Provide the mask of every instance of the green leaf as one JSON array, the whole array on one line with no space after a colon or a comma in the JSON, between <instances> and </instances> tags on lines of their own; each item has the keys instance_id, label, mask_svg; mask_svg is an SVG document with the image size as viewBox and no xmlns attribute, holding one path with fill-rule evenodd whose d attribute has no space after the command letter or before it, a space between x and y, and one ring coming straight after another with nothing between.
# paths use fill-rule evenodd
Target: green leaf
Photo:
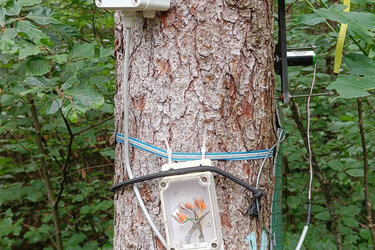
<instances>
[{"instance_id":1,"label":"green leaf","mask_svg":"<svg viewBox=\"0 0 375 250\"><path fill-rule=\"evenodd\" d=\"M342 6L333 6L333 7L326 9L327 8L315 9L313 10L316 14L326 19L345 24L348 24L349 29L355 33L360 39L365 41L367 42L371 42L371 37L367 34L366 29L350 18L346 12L342 12L342 8L346 8Z\"/></svg>"},{"instance_id":2,"label":"green leaf","mask_svg":"<svg viewBox=\"0 0 375 250\"><path fill-rule=\"evenodd\" d=\"M114 53L113 48L101 48L100 51L100 59L105 59L110 58L113 54Z\"/></svg>"},{"instance_id":3,"label":"green leaf","mask_svg":"<svg viewBox=\"0 0 375 250\"><path fill-rule=\"evenodd\" d=\"M328 166L334 170L339 171L343 170L343 166L344 167L342 163L338 161L332 160L328 162Z\"/></svg>"},{"instance_id":4,"label":"green leaf","mask_svg":"<svg viewBox=\"0 0 375 250\"><path fill-rule=\"evenodd\" d=\"M79 83L79 81L76 76L73 76L71 77L62 85L61 90L66 90L72 87L75 83Z\"/></svg>"},{"instance_id":5,"label":"green leaf","mask_svg":"<svg viewBox=\"0 0 375 250\"><path fill-rule=\"evenodd\" d=\"M8 210L7 208L7 212L6 210L5 215L8 217L13 217L14 214L13 213L10 207Z\"/></svg>"},{"instance_id":6,"label":"green leaf","mask_svg":"<svg viewBox=\"0 0 375 250\"><path fill-rule=\"evenodd\" d=\"M101 155L108 157L112 159L116 158L115 157L115 151L113 149L109 148L106 149L100 152Z\"/></svg>"},{"instance_id":7,"label":"green leaf","mask_svg":"<svg viewBox=\"0 0 375 250\"><path fill-rule=\"evenodd\" d=\"M74 37L80 37L80 33L77 30L77 29L71 26L64 24L55 24L57 25L52 25L50 28L60 35L66 42L68 44L69 48L72 48L74 45L72 39Z\"/></svg>"},{"instance_id":8,"label":"green leaf","mask_svg":"<svg viewBox=\"0 0 375 250\"><path fill-rule=\"evenodd\" d=\"M23 82L23 83L35 86L44 87L53 87L54 85L54 83L49 79L43 76L41 77L27 77Z\"/></svg>"},{"instance_id":9,"label":"green leaf","mask_svg":"<svg viewBox=\"0 0 375 250\"><path fill-rule=\"evenodd\" d=\"M41 76L47 73L51 70L50 60L47 59L43 57L34 57L36 58L32 58L27 61L26 66L27 75L32 76Z\"/></svg>"},{"instance_id":10,"label":"green leaf","mask_svg":"<svg viewBox=\"0 0 375 250\"><path fill-rule=\"evenodd\" d=\"M350 176L357 177L362 177L364 176L364 172L363 169L348 169L350 170L346 170L346 173L350 175Z\"/></svg>"},{"instance_id":11,"label":"green leaf","mask_svg":"<svg viewBox=\"0 0 375 250\"><path fill-rule=\"evenodd\" d=\"M39 4L43 3L42 2L42 0L18 0L19 5L23 7L26 6L31 6Z\"/></svg>"},{"instance_id":12,"label":"green leaf","mask_svg":"<svg viewBox=\"0 0 375 250\"><path fill-rule=\"evenodd\" d=\"M4 33L0 35L0 51L4 51L3 52L8 50L11 49L14 44L15 40L16 35L17 37L17 33L16 29L10 28L6 28L8 29L5 29Z\"/></svg>"},{"instance_id":13,"label":"green leaf","mask_svg":"<svg viewBox=\"0 0 375 250\"><path fill-rule=\"evenodd\" d=\"M80 212L82 214L89 214L91 211L91 207L87 205L85 205L81 207Z\"/></svg>"},{"instance_id":14,"label":"green leaf","mask_svg":"<svg viewBox=\"0 0 375 250\"><path fill-rule=\"evenodd\" d=\"M112 201L101 201L95 206L95 210L98 211L102 210L105 211L112 207L112 203L113 205Z\"/></svg>"},{"instance_id":15,"label":"green leaf","mask_svg":"<svg viewBox=\"0 0 375 250\"><path fill-rule=\"evenodd\" d=\"M85 44L80 44L74 47L70 55L70 59L78 59L89 58L94 56L94 51L95 43L83 43Z\"/></svg>"},{"instance_id":16,"label":"green leaf","mask_svg":"<svg viewBox=\"0 0 375 250\"><path fill-rule=\"evenodd\" d=\"M351 19L356 21L358 24L359 25L365 29L370 30L374 30L375 28L375 14L362 11L363 12L356 12L353 11L346 13L346 16Z\"/></svg>"},{"instance_id":17,"label":"green leaf","mask_svg":"<svg viewBox=\"0 0 375 250\"><path fill-rule=\"evenodd\" d=\"M21 10L20 6L17 1L13 1L13 3L7 6L5 10L6 10L6 13L5 14L9 16L18 16Z\"/></svg>"},{"instance_id":18,"label":"green leaf","mask_svg":"<svg viewBox=\"0 0 375 250\"><path fill-rule=\"evenodd\" d=\"M1 7L0 8L0 26L4 27L5 25L5 8Z\"/></svg>"},{"instance_id":19,"label":"green leaf","mask_svg":"<svg viewBox=\"0 0 375 250\"><path fill-rule=\"evenodd\" d=\"M63 64L67 62L68 56L67 54L58 54L60 55L49 56L46 58L51 59L54 61L59 64Z\"/></svg>"},{"instance_id":20,"label":"green leaf","mask_svg":"<svg viewBox=\"0 0 375 250\"><path fill-rule=\"evenodd\" d=\"M320 16L315 13L309 13L311 14L306 14L298 16L297 18L297 22L312 26L312 25L316 25L316 24L324 22L325 20L324 18Z\"/></svg>"},{"instance_id":21,"label":"green leaf","mask_svg":"<svg viewBox=\"0 0 375 250\"><path fill-rule=\"evenodd\" d=\"M47 16L41 16L35 15L34 13L30 13L25 17L41 25L56 24L60 23L55 19L51 17Z\"/></svg>"},{"instance_id":22,"label":"green leaf","mask_svg":"<svg viewBox=\"0 0 375 250\"><path fill-rule=\"evenodd\" d=\"M336 89L342 98L356 98L360 97L369 96L370 94L371 93L366 92L375 88L375 81L374 77L362 77L351 75L340 75L336 80L327 87L329 90Z\"/></svg>"},{"instance_id":23,"label":"green leaf","mask_svg":"<svg viewBox=\"0 0 375 250\"><path fill-rule=\"evenodd\" d=\"M74 123L77 123L79 115L84 115L87 109L79 105L75 105L71 103L68 104L63 106L62 109L63 114L65 115L68 120Z\"/></svg>"},{"instance_id":24,"label":"green leaf","mask_svg":"<svg viewBox=\"0 0 375 250\"><path fill-rule=\"evenodd\" d=\"M86 235L83 234L83 233L79 233L77 234L73 234L71 238L68 240L68 244L66 245L71 246L75 246L79 245L82 241L86 239Z\"/></svg>"},{"instance_id":25,"label":"green leaf","mask_svg":"<svg viewBox=\"0 0 375 250\"><path fill-rule=\"evenodd\" d=\"M329 221L331 220L330 213L329 215L328 211L324 211L319 213L318 213L314 215L314 219L315 218L320 220Z\"/></svg>"},{"instance_id":26,"label":"green leaf","mask_svg":"<svg viewBox=\"0 0 375 250\"><path fill-rule=\"evenodd\" d=\"M53 99L48 102L47 103L42 109L41 112L45 113L46 114L53 114L57 112L62 106L62 102L61 98L57 97L54 97Z\"/></svg>"},{"instance_id":27,"label":"green leaf","mask_svg":"<svg viewBox=\"0 0 375 250\"><path fill-rule=\"evenodd\" d=\"M22 20L18 22L16 26L19 31L24 33L35 42L39 42L40 40L44 38L49 39L48 35L47 35L43 32L36 26L29 21L24 21Z\"/></svg>"},{"instance_id":28,"label":"green leaf","mask_svg":"<svg viewBox=\"0 0 375 250\"><path fill-rule=\"evenodd\" d=\"M29 43L24 46L24 47L20 49L19 54L19 59L23 59L27 57L32 55L36 55L40 53L39 47L30 43Z\"/></svg>"},{"instance_id":29,"label":"green leaf","mask_svg":"<svg viewBox=\"0 0 375 250\"><path fill-rule=\"evenodd\" d=\"M104 97L93 89L91 88L76 88L72 89L66 90L64 94L67 95L72 96L74 102L80 105L89 109L89 108L96 109L100 109L104 103Z\"/></svg>"},{"instance_id":30,"label":"green leaf","mask_svg":"<svg viewBox=\"0 0 375 250\"><path fill-rule=\"evenodd\" d=\"M20 232L22 231L22 227L21 224L24 220L24 218L21 218L20 220L19 218L15 224L13 224L13 235L18 236L19 236Z\"/></svg>"},{"instance_id":31,"label":"green leaf","mask_svg":"<svg viewBox=\"0 0 375 250\"><path fill-rule=\"evenodd\" d=\"M361 237L365 238L363 239L371 240L371 236L372 238L370 230L367 228L365 229L360 229L360 233Z\"/></svg>"},{"instance_id":32,"label":"green leaf","mask_svg":"<svg viewBox=\"0 0 375 250\"><path fill-rule=\"evenodd\" d=\"M350 227L358 227L358 223L356 219L353 217L343 216L342 219L344 224Z\"/></svg>"},{"instance_id":33,"label":"green leaf","mask_svg":"<svg viewBox=\"0 0 375 250\"><path fill-rule=\"evenodd\" d=\"M73 201L75 201L79 202L84 200L85 196L81 194L78 194L73 197Z\"/></svg>"},{"instance_id":34,"label":"green leaf","mask_svg":"<svg viewBox=\"0 0 375 250\"><path fill-rule=\"evenodd\" d=\"M6 236L12 232L12 219L10 218L5 218L0 221L0 237L5 236Z\"/></svg>"},{"instance_id":35,"label":"green leaf","mask_svg":"<svg viewBox=\"0 0 375 250\"><path fill-rule=\"evenodd\" d=\"M41 239L40 233L34 229L35 228L30 227L28 232L25 233L24 238L29 239L27 240L31 243L36 243L40 241Z\"/></svg>"},{"instance_id":36,"label":"green leaf","mask_svg":"<svg viewBox=\"0 0 375 250\"><path fill-rule=\"evenodd\" d=\"M352 74L364 75L366 76L375 75L375 62L366 56L356 53L350 53L350 54L346 56L343 60L344 63L351 69L350 72Z\"/></svg>"},{"instance_id":37,"label":"green leaf","mask_svg":"<svg viewBox=\"0 0 375 250\"><path fill-rule=\"evenodd\" d=\"M361 210L361 208L357 206L353 205L351 205L346 207L344 206L340 207L337 209L337 213L344 216L350 216L348 217L360 214Z\"/></svg>"},{"instance_id":38,"label":"green leaf","mask_svg":"<svg viewBox=\"0 0 375 250\"><path fill-rule=\"evenodd\" d=\"M37 202L40 199L45 196L45 192L43 192L45 186L42 180L39 179L31 181L31 185L27 187L26 191L27 193L26 199L27 199L33 202Z\"/></svg>"},{"instance_id":39,"label":"green leaf","mask_svg":"<svg viewBox=\"0 0 375 250\"><path fill-rule=\"evenodd\" d=\"M328 19L337 22L347 24L351 22L351 21L352 20L345 16L345 15L342 11L343 6L333 6L329 8L327 8L313 9L314 12L319 16L325 19Z\"/></svg>"}]
</instances>

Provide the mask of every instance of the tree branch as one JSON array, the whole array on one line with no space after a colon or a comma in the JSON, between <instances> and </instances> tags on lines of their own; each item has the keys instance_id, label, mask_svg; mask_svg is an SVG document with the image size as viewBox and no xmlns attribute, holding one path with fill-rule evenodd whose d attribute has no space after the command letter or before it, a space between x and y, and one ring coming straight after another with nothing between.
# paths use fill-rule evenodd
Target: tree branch
<instances>
[{"instance_id":1,"label":"tree branch","mask_svg":"<svg viewBox=\"0 0 375 250\"><path fill-rule=\"evenodd\" d=\"M71 130L70 126L66 118L63 114L61 109L60 108L60 113L64 121L64 122L69 134L69 142L67 148L67 154L64 165L62 169L62 179L60 182L60 187L58 195L56 200L54 204L54 207L57 207L62 195L64 189L64 185L66 180L67 174L67 168L69 164L70 159L72 152L72 147L74 136L74 135Z\"/></svg>"},{"instance_id":2,"label":"tree branch","mask_svg":"<svg viewBox=\"0 0 375 250\"><path fill-rule=\"evenodd\" d=\"M362 98L358 98L357 100L358 108L358 125L359 127L362 146L363 153L364 167L364 191L367 214L367 217L368 227L371 233L373 245L373 249L375 250L375 229L374 227L372 213L370 195L369 197L368 182L368 159L366 141L365 137L365 133L363 125L362 114L363 113L362 106Z\"/></svg>"},{"instance_id":3,"label":"tree branch","mask_svg":"<svg viewBox=\"0 0 375 250\"><path fill-rule=\"evenodd\" d=\"M55 205L55 198L51 182L49 173L46 162L44 156L39 160L41 161L42 179L45 184L47 191L47 196L52 210L54 227L56 240L57 249L61 250L63 249L61 233L61 229L60 220L57 207ZM31 111L34 128L36 135L36 140L38 148L38 152L41 154L46 154L45 150L43 146L43 138L41 132L41 127L36 108L34 101L31 94L27 94L28 101L31 105Z\"/></svg>"},{"instance_id":4,"label":"tree branch","mask_svg":"<svg viewBox=\"0 0 375 250\"><path fill-rule=\"evenodd\" d=\"M342 250L342 238L337 220L337 215L334 208L333 197L334 197L331 190L331 184L329 180L325 176L323 172L320 168L313 149L311 149L312 157L312 162L316 178L320 184L326 198L326 202L330 215L333 229L336 239L336 245L338 250ZM306 131L303 125L303 120L299 108L298 104L291 98L291 104L292 116L296 124L299 131L304 142L305 147L308 148L307 136Z\"/></svg>"}]
</instances>

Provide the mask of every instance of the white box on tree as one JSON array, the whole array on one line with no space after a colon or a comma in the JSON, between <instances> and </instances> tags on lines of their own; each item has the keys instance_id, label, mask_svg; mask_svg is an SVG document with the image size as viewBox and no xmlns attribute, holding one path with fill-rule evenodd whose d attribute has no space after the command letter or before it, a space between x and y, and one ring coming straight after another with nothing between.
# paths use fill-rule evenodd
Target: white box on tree
<instances>
[{"instance_id":1,"label":"white box on tree","mask_svg":"<svg viewBox=\"0 0 375 250\"><path fill-rule=\"evenodd\" d=\"M114 9L118 9L138 11L165 11L169 9L170 5L170 0L96 0L96 4L99 8Z\"/></svg>"}]
</instances>

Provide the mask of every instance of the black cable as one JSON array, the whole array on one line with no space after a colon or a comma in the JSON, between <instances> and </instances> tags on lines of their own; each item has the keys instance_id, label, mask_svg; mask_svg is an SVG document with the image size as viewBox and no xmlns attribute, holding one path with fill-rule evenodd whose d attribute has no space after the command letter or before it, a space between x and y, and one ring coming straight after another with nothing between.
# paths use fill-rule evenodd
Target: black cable
<instances>
[{"instance_id":1,"label":"black cable","mask_svg":"<svg viewBox=\"0 0 375 250\"><path fill-rule=\"evenodd\" d=\"M251 186L247 183L225 171L215 167L209 166L196 166L198 167L193 167L177 169L173 169L166 171L159 172L144 176L138 177L121 182L111 187L110 191L116 192L119 189L126 186L135 184L141 182L152 180L158 178L175 175L181 175L189 173L200 172L211 172L219 174L234 182L248 190L252 192L254 198L259 198L264 194L263 190L259 189L259 190Z\"/></svg>"},{"instance_id":2,"label":"black cable","mask_svg":"<svg viewBox=\"0 0 375 250\"><path fill-rule=\"evenodd\" d=\"M309 199L307 203L308 206L307 213L306 226L309 226L311 218L311 214L312 204L311 200Z\"/></svg>"}]
</instances>

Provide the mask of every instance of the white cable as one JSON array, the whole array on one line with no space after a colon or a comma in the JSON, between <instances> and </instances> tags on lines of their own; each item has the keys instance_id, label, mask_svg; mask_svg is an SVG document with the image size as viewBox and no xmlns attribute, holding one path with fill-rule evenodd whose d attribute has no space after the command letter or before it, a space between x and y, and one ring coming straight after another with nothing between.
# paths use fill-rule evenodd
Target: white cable
<instances>
[{"instance_id":1,"label":"white cable","mask_svg":"<svg viewBox=\"0 0 375 250\"><path fill-rule=\"evenodd\" d=\"M309 168L310 172L309 187L308 199L311 200L312 192L312 183L313 173L312 158L312 154L310 140L310 101L314 86L316 78L316 72L317 64L315 63L314 71L313 76L313 80L311 86L309 95L307 99L306 109L307 121L307 138L309 158Z\"/></svg>"},{"instance_id":2,"label":"white cable","mask_svg":"<svg viewBox=\"0 0 375 250\"><path fill-rule=\"evenodd\" d=\"M257 190L259 186L259 182L262 170L268 157L275 147L279 144L285 139L285 135L283 131L280 134L280 136L274 145L272 146L267 154L263 160L259 170L258 173L256 183L256 188Z\"/></svg>"},{"instance_id":3,"label":"white cable","mask_svg":"<svg viewBox=\"0 0 375 250\"><path fill-rule=\"evenodd\" d=\"M169 146L169 144L165 136L164 141L167 149L168 163L171 164L172 164L172 150Z\"/></svg>"},{"instance_id":4,"label":"white cable","mask_svg":"<svg viewBox=\"0 0 375 250\"><path fill-rule=\"evenodd\" d=\"M128 139L129 135L129 129L128 106L128 83L129 67L130 35L131 29L134 25L134 13L125 13L123 20L122 18L123 27L126 28L125 43L126 41L125 48L124 68L123 83L123 88L124 122L124 132L123 130L124 136L124 152L125 164L128 175L130 179L134 178L130 165L129 154L129 143ZM159 239L165 248L167 248L167 244L165 240L157 228L149 214L146 208L139 191L137 186L133 185L133 189L140 206L148 222L155 234Z\"/></svg>"},{"instance_id":5,"label":"white cable","mask_svg":"<svg viewBox=\"0 0 375 250\"><path fill-rule=\"evenodd\" d=\"M310 141L310 101L314 86L316 79L316 73L317 65L315 62L314 72L309 95L307 99L306 107L307 125L306 124L307 129L306 133L307 139L309 158L309 172L310 176L309 180L308 199L308 212L306 225L305 225L296 248L296 250L300 250L301 247L303 243L308 230L311 216L311 209L312 187L313 171L312 160L312 153Z\"/></svg>"},{"instance_id":6,"label":"white cable","mask_svg":"<svg viewBox=\"0 0 375 250\"><path fill-rule=\"evenodd\" d=\"M302 233L297 246L296 249L296 250L300 250L301 247L303 243L308 230L309 226L305 225Z\"/></svg>"},{"instance_id":7,"label":"white cable","mask_svg":"<svg viewBox=\"0 0 375 250\"><path fill-rule=\"evenodd\" d=\"M262 170L268 157L275 147L279 144L285 139L285 135L283 130L281 130L281 132L279 135L279 137L275 144L271 147L266 156L262 162L258 172L256 183L256 189L260 188L259 187L260 175L261 177ZM272 250L275 245L273 234L265 227L263 220L261 217L260 207L259 203L259 199L256 199L256 205L258 214L258 218L262 226L266 231L269 235L271 243L270 246L270 250L271 248Z\"/></svg>"},{"instance_id":8,"label":"white cable","mask_svg":"<svg viewBox=\"0 0 375 250\"><path fill-rule=\"evenodd\" d=\"M206 149L206 144L207 138L206 129L205 127L203 134L203 144L201 148L202 158L203 161L205 159Z\"/></svg>"}]
</instances>

